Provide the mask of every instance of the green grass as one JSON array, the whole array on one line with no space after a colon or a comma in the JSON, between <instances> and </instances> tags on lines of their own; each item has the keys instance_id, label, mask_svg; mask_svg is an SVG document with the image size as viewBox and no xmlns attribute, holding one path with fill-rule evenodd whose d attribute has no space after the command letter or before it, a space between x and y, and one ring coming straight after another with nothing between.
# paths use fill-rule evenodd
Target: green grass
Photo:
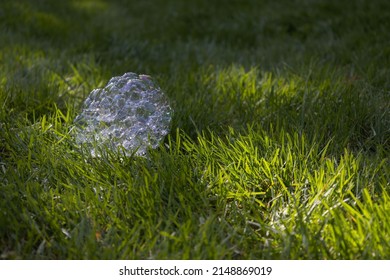
<instances>
[{"instance_id":1,"label":"green grass","mask_svg":"<svg viewBox=\"0 0 390 280\"><path fill-rule=\"evenodd\" d=\"M388 1L329 1L325 0L283 1L179 1L72 0L62 1L36 0L3 0L0 5L0 254L2 259L390 259L390 253L390 47L390 5ZM106 85L110 77L130 72L151 74L168 96L175 111L171 131L159 148L149 151L149 158L121 157L120 153L106 151L102 157L94 158L75 144L72 133L73 121L84 99L92 89Z\"/></svg>"}]
</instances>

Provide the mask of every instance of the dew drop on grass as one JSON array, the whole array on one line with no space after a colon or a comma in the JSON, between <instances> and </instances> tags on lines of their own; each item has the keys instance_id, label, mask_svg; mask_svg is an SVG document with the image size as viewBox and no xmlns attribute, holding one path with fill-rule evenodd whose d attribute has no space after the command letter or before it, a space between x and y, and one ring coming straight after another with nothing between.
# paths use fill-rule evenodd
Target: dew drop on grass
<instances>
[{"instance_id":1,"label":"dew drop on grass","mask_svg":"<svg viewBox=\"0 0 390 280\"><path fill-rule=\"evenodd\" d=\"M108 148L115 151L123 148L126 155L129 156L133 154L140 156L145 156L148 147L156 148L164 137L168 134L172 116L172 110L165 95L157 84L150 76L144 75L138 75L134 73L125 73L124 75L111 78L105 87L93 90L84 102L83 110L75 119L76 142L85 147L90 151L92 156L98 156L99 152L95 149L100 146Z\"/></svg>"}]
</instances>

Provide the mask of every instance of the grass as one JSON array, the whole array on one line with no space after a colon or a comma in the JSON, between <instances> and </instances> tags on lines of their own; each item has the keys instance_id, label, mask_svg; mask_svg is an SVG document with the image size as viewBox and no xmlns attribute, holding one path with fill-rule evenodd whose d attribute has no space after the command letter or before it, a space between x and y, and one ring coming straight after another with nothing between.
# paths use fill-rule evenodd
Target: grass
<instances>
[{"instance_id":1,"label":"grass","mask_svg":"<svg viewBox=\"0 0 390 280\"><path fill-rule=\"evenodd\" d=\"M250 1L161 1L89 0L78 1L6 0L0 3L0 252L2 259L388 259L390 255L390 166L389 162L390 140L390 67L389 54L390 4L386 1ZM171 132L158 149L149 151L149 158L130 157L122 158L120 153L107 151L101 158L91 158L89 153L76 145L72 133L73 121L84 99L92 89L106 85L109 78L129 71L149 74L156 78L168 96L175 111Z\"/></svg>"}]
</instances>

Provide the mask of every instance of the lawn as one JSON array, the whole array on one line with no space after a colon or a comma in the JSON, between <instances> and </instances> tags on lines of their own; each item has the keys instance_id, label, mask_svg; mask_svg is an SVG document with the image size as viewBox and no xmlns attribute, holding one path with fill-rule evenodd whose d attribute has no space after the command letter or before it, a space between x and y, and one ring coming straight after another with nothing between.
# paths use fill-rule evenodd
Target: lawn
<instances>
[{"instance_id":1,"label":"lawn","mask_svg":"<svg viewBox=\"0 0 390 280\"><path fill-rule=\"evenodd\" d=\"M0 259L390 259L390 2L385 0L304 0L300 1L242 0L147 1L105 0L1 0L0 5ZM102 157L93 157L74 141L74 120L91 90L105 85L110 78L127 72L151 75L165 92L174 111L170 132L158 148L149 150L147 157L124 156L118 151L103 150Z\"/></svg>"}]
</instances>

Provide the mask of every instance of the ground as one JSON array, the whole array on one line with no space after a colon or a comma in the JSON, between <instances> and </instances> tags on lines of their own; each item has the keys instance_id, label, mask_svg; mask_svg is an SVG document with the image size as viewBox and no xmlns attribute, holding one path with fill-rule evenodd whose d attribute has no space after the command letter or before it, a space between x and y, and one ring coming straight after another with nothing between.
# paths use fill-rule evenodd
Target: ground
<instances>
[{"instance_id":1,"label":"ground","mask_svg":"<svg viewBox=\"0 0 390 280\"><path fill-rule=\"evenodd\" d=\"M253 0L227 1L178 1L73 0L61 1L37 0L3 0L0 4L0 252L2 259L388 259L390 255L390 183L389 153L390 149L390 46L390 3L384 0L336 1L257 1ZM167 95L174 111L170 132L158 148L149 152L148 157L124 157L120 151L103 150L105 156L94 158L74 141L73 122L90 90L105 85L111 77L121 75L127 71L151 75Z\"/></svg>"}]
</instances>

